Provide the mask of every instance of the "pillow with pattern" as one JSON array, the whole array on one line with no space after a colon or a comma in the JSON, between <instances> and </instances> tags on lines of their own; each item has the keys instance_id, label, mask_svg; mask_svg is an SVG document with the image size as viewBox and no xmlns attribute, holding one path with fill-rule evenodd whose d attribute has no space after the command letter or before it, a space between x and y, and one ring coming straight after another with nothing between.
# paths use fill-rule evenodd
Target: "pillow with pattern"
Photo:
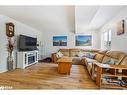
<instances>
[{"instance_id":1,"label":"pillow with pattern","mask_svg":"<svg viewBox=\"0 0 127 95\"><path fill-rule=\"evenodd\" d=\"M93 59L94 59L96 54L90 53L88 57L88 58Z\"/></svg>"},{"instance_id":2,"label":"pillow with pattern","mask_svg":"<svg viewBox=\"0 0 127 95\"><path fill-rule=\"evenodd\" d=\"M61 58L62 56L63 58L63 54L59 51L58 53L57 51L57 56Z\"/></svg>"},{"instance_id":3,"label":"pillow with pattern","mask_svg":"<svg viewBox=\"0 0 127 95\"><path fill-rule=\"evenodd\" d=\"M109 64L114 65L117 63L117 60L110 58L112 59L107 60L104 64L108 64L111 65Z\"/></svg>"}]
</instances>

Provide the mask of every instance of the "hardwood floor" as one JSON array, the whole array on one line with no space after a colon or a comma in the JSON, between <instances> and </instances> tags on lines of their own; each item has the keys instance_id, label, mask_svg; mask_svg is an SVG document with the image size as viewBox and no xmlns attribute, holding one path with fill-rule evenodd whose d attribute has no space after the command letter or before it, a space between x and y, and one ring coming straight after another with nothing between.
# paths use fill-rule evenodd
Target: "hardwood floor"
<instances>
[{"instance_id":1,"label":"hardwood floor","mask_svg":"<svg viewBox=\"0 0 127 95\"><path fill-rule=\"evenodd\" d=\"M33 65L25 69L16 69L16 70L0 74L0 86L12 86L14 90L15 89L96 89L98 88L95 83L96 82L92 81L86 69L84 69L84 66L78 65L74 65L72 66L70 75L66 75L58 74L57 68L58 66L57 64L47 63L40 63Z\"/></svg>"}]
</instances>

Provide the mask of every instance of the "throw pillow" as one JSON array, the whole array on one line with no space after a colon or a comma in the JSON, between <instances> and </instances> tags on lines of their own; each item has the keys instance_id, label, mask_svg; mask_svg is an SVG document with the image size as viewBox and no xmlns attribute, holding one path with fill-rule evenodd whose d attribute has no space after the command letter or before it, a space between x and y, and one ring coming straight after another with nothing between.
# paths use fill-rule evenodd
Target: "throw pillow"
<instances>
[{"instance_id":1,"label":"throw pillow","mask_svg":"<svg viewBox=\"0 0 127 95\"><path fill-rule=\"evenodd\" d=\"M80 52L75 56L78 57L83 57L84 55L84 53Z\"/></svg>"},{"instance_id":2,"label":"throw pillow","mask_svg":"<svg viewBox=\"0 0 127 95\"><path fill-rule=\"evenodd\" d=\"M96 54L89 53L89 54L88 58L93 59L94 59Z\"/></svg>"},{"instance_id":3,"label":"throw pillow","mask_svg":"<svg viewBox=\"0 0 127 95\"><path fill-rule=\"evenodd\" d=\"M85 53L84 54L82 57L89 57L89 54L91 54L87 52Z\"/></svg>"},{"instance_id":4,"label":"throw pillow","mask_svg":"<svg viewBox=\"0 0 127 95\"><path fill-rule=\"evenodd\" d=\"M104 64L115 65L117 62L117 60L110 58L112 59L107 60ZM106 73L107 72L111 69L105 69Z\"/></svg>"},{"instance_id":5,"label":"throw pillow","mask_svg":"<svg viewBox=\"0 0 127 95\"><path fill-rule=\"evenodd\" d=\"M105 62L102 64L109 64L110 63L110 59Z\"/></svg>"},{"instance_id":6,"label":"throw pillow","mask_svg":"<svg viewBox=\"0 0 127 95\"><path fill-rule=\"evenodd\" d=\"M59 56L56 52L56 57L59 58Z\"/></svg>"},{"instance_id":7,"label":"throw pillow","mask_svg":"<svg viewBox=\"0 0 127 95\"><path fill-rule=\"evenodd\" d=\"M63 57L63 55L60 51L58 52L57 53L58 57L61 57L59 58Z\"/></svg>"},{"instance_id":8,"label":"throw pillow","mask_svg":"<svg viewBox=\"0 0 127 95\"><path fill-rule=\"evenodd\" d=\"M117 63L117 60L110 58L112 59L107 60L104 64L110 64L115 65L113 64Z\"/></svg>"}]
</instances>

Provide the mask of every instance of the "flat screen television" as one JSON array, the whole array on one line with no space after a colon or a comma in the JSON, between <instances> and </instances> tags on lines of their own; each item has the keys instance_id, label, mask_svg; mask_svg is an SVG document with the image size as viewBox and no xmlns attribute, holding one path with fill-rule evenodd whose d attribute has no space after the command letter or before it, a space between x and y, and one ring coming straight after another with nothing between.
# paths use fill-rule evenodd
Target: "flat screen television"
<instances>
[{"instance_id":1,"label":"flat screen television","mask_svg":"<svg viewBox=\"0 0 127 95\"><path fill-rule=\"evenodd\" d=\"M37 38L27 36L23 35L20 35L19 38L19 50L22 51L28 51L37 50Z\"/></svg>"}]
</instances>

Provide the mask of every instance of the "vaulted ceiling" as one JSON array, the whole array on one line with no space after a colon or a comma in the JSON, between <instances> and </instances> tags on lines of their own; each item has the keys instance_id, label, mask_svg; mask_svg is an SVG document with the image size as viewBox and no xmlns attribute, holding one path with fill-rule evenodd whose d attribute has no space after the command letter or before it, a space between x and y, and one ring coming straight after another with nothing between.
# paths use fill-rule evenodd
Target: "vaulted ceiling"
<instances>
[{"instance_id":1,"label":"vaulted ceiling","mask_svg":"<svg viewBox=\"0 0 127 95\"><path fill-rule=\"evenodd\" d=\"M77 31L81 28L85 29L83 30L85 31L98 29L100 28L109 21L122 10L126 6L1 6L0 9L0 14L6 15L12 18L30 26L40 31L45 31L50 29L50 30L58 28L59 25L59 28L64 28L62 27L70 28L68 29L72 32L79 33L82 31Z\"/></svg>"}]
</instances>

